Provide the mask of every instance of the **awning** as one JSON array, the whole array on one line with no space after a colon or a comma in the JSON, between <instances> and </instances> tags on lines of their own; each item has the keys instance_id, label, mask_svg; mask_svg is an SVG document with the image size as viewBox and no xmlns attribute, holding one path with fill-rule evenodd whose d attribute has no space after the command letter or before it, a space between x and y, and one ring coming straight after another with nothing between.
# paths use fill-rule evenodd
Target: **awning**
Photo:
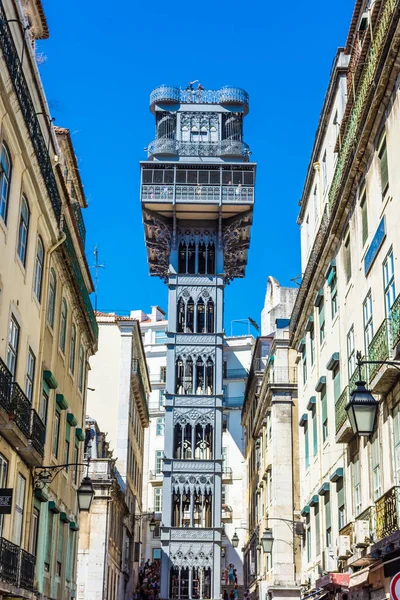
<instances>
[{"instance_id":1,"label":"awning","mask_svg":"<svg viewBox=\"0 0 400 600\"><path fill-rule=\"evenodd\" d=\"M368 584L369 576L370 566L368 566L355 573L350 576L349 589L350 590L355 589L353 588L363 587L363 586Z\"/></svg>"},{"instance_id":2,"label":"awning","mask_svg":"<svg viewBox=\"0 0 400 600\"><path fill-rule=\"evenodd\" d=\"M340 587L347 589L349 586L350 574L346 573L331 573L322 577L316 581L316 586L320 588L330 589L334 589Z\"/></svg>"}]
</instances>

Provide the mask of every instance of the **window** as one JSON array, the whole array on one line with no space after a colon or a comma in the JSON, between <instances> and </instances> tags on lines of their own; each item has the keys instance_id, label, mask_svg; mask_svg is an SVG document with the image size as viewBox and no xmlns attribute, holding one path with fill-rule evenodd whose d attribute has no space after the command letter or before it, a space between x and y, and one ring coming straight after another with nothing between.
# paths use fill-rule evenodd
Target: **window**
<instances>
[{"instance_id":1,"label":"window","mask_svg":"<svg viewBox=\"0 0 400 600\"><path fill-rule=\"evenodd\" d=\"M156 331L155 334L155 344L166 344L167 342L167 338L166 331L164 330L162 331Z\"/></svg>"},{"instance_id":2,"label":"window","mask_svg":"<svg viewBox=\"0 0 400 600\"><path fill-rule=\"evenodd\" d=\"M326 152L325 150L322 160L322 177L323 189L323 193L325 193L327 186L327 157Z\"/></svg>"},{"instance_id":3,"label":"window","mask_svg":"<svg viewBox=\"0 0 400 600\"><path fill-rule=\"evenodd\" d=\"M46 540L44 560L44 572L50 572L50 564L52 556L52 552L51 552L53 545L53 528L55 515L48 509L47 518L47 525Z\"/></svg>"},{"instance_id":4,"label":"window","mask_svg":"<svg viewBox=\"0 0 400 600\"><path fill-rule=\"evenodd\" d=\"M353 459L352 469L353 489L353 500L354 516L358 516L361 511L361 480L360 465L359 456L357 452Z\"/></svg>"},{"instance_id":5,"label":"window","mask_svg":"<svg viewBox=\"0 0 400 600\"><path fill-rule=\"evenodd\" d=\"M321 550L320 528L320 519L319 502L314 508L315 531L315 547L317 557L320 554Z\"/></svg>"},{"instance_id":6,"label":"window","mask_svg":"<svg viewBox=\"0 0 400 600\"><path fill-rule=\"evenodd\" d=\"M160 369L160 381L161 383L165 383L166 381L166 366L161 366Z\"/></svg>"},{"instance_id":7,"label":"window","mask_svg":"<svg viewBox=\"0 0 400 600\"><path fill-rule=\"evenodd\" d=\"M360 204L361 219L362 235L362 246L364 247L368 237L368 220L367 203L366 192L365 189L361 195Z\"/></svg>"},{"instance_id":8,"label":"window","mask_svg":"<svg viewBox=\"0 0 400 600\"><path fill-rule=\"evenodd\" d=\"M384 287L385 301L386 314L389 318L391 309L396 297L395 289L394 272L394 262L393 249L391 248L383 264Z\"/></svg>"},{"instance_id":9,"label":"window","mask_svg":"<svg viewBox=\"0 0 400 600\"><path fill-rule=\"evenodd\" d=\"M28 399L32 402L33 391L35 371L35 365L36 359L30 347L28 351L27 362L27 371L26 376L25 393Z\"/></svg>"},{"instance_id":10,"label":"window","mask_svg":"<svg viewBox=\"0 0 400 600\"><path fill-rule=\"evenodd\" d=\"M56 296L56 277L55 273L53 269L51 269L49 279L48 301L47 312L47 320L51 327L54 327L55 308Z\"/></svg>"},{"instance_id":11,"label":"window","mask_svg":"<svg viewBox=\"0 0 400 600\"><path fill-rule=\"evenodd\" d=\"M317 185L315 185L313 191L313 196L314 216L314 220L315 228L318 222L319 213L318 200L318 190Z\"/></svg>"},{"instance_id":12,"label":"window","mask_svg":"<svg viewBox=\"0 0 400 600\"><path fill-rule=\"evenodd\" d=\"M328 422L327 399L327 389L325 385L321 391L321 404L322 426L322 432L323 442L327 441L328 435Z\"/></svg>"},{"instance_id":13,"label":"window","mask_svg":"<svg viewBox=\"0 0 400 600\"><path fill-rule=\"evenodd\" d=\"M368 348L370 344L373 337L373 325L372 302L372 298L371 291L369 291L367 296L363 304L364 335L365 351L368 354Z\"/></svg>"},{"instance_id":14,"label":"window","mask_svg":"<svg viewBox=\"0 0 400 600\"><path fill-rule=\"evenodd\" d=\"M19 225L18 235L18 239L17 252L20 259L23 265L25 265L29 227L30 215L29 205L25 196L22 196Z\"/></svg>"},{"instance_id":15,"label":"window","mask_svg":"<svg viewBox=\"0 0 400 600\"><path fill-rule=\"evenodd\" d=\"M18 546L21 546L24 514L26 480L19 472L18 476L15 497L15 502L14 525L12 542Z\"/></svg>"},{"instance_id":16,"label":"window","mask_svg":"<svg viewBox=\"0 0 400 600\"><path fill-rule=\"evenodd\" d=\"M307 358L306 347L306 343L305 343L303 348L302 355L302 370L303 380L303 384L304 386L307 380Z\"/></svg>"},{"instance_id":17,"label":"window","mask_svg":"<svg viewBox=\"0 0 400 600\"><path fill-rule=\"evenodd\" d=\"M332 269L327 281L330 289L331 305L331 317L333 321L338 311L338 304L337 281L337 277L336 268Z\"/></svg>"},{"instance_id":18,"label":"window","mask_svg":"<svg viewBox=\"0 0 400 600\"><path fill-rule=\"evenodd\" d=\"M74 323L73 323L71 327L70 349L69 358L69 368L72 374L74 374L75 368L76 343L76 327Z\"/></svg>"},{"instance_id":19,"label":"window","mask_svg":"<svg viewBox=\"0 0 400 600\"><path fill-rule=\"evenodd\" d=\"M156 435L159 436L164 436L165 425L163 416L159 418L157 418L156 425Z\"/></svg>"},{"instance_id":20,"label":"window","mask_svg":"<svg viewBox=\"0 0 400 600\"><path fill-rule=\"evenodd\" d=\"M54 416L53 431L53 439L52 452L53 454L57 459L58 455L59 442L60 426L60 415L58 411L56 411Z\"/></svg>"},{"instance_id":21,"label":"window","mask_svg":"<svg viewBox=\"0 0 400 600\"><path fill-rule=\"evenodd\" d=\"M313 437L313 456L317 456L316 455L318 451L318 429L317 414L316 407L314 404L312 411L312 417Z\"/></svg>"},{"instance_id":22,"label":"window","mask_svg":"<svg viewBox=\"0 0 400 600\"><path fill-rule=\"evenodd\" d=\"M310 463L309 458L309 442L308 425L309 424L305 423L304 430L304 434L305 454L305 466L306 470L308 468Z\"/></svg>"},{"instance_id":23,"label":"window","mask_svg":"<svg viewBox=\"0 0 400 600\"><path fill-rule=\"evenodd\" d=\"M34 292L37 299L40 303L41 298L42 286L43 271L44 261L44 248L42 240L40 236L38 236L35 264L34 279Z\"/></svg>"},{"instance_id":24,"label":"window","mask_svg":"<svg viewBox=\"0 0 400 600\"><path fill-rule=\"evenodd\" d=\"M157 512L161 512L162 508L162 489L161 487L157 487L154 491L154 511Z\"/></svg>"},{"instance_id":25,"label":"window","mask_svg":"<svg viewBox=\"0 0 400 600\"><path fill-rule=\"evenodd\" d=\"M0 488L6 488L7 486L8 470L8 462L4 456L0 454ZM4 515L0 515L0 536L2 536L3 525L4 519Z\"/></svg>"},{"instance_id":26,"label":"window","mask_svg":"<svg viewBox=\"0 0 400 600\"><path fill-rule=\"evenodd\" d=\"M352 273L351 256L351 246L350 231L348 231L346 235L344 240L343 253L343 259L346 284L350 281Z\"/></svg>"},{"instance_id":27,"label":"window","mask_svg":"<svg viewBox=\"0 0 400 600\"><path fill-rule=\"evenodd\" d=\"M396 486L400 484L400 402L393 408L393 427L394 449L394 462L395 482ZM1 469L1 463L0 466Z\"/></svg>"},{"instance_id":28,"label":"window","mask_svg":"<svg viewBox=\"0 0 400 600\"><path fill-rule=\"evenodd\" d=\"M42 421L46 426L47 423L47 414L49 401L49 397L47 391L43 388L39 407L39 416Z\"/></svg>"},{"instance_id":29,"label":"window","mask_svg":"<svg viewBox=\"0 0 400 600\"><path fill-rule=\"evenodd\" d=\"M159 390L159 408L163 408L164 406L165 394L165 390Z\"/></svg>"},{"instance_id":30,"label":"window","mask_svg":"<svg viewBox=\"0 0 400 600\"><path fill-rule=\"evenodd\" d=\"M155 453L155 470L156 474L161 474L162 472L163 450L157 450Z\"/></svg>"},{"instance_id":31,"label":"window","mask_svg":"<svg viewBox=\"0 0 400 600\"><path fill-rule=\"evenodd\" d=\"M338 400L341 394L341 387L340 372L340 368L339 364L333 369L332 373L333 381L334 399L335 405Z\"/></svg>"},{"instance_id":32,"label":"window","mask_svg":"<svg viewBox=\"0 0 400 600\"><path fill-rule=\"evenodd\" d=\"M384 197L388 188L389 184L388 161L387 150L386 137L384 134L378 151L378 153L380 170L381 188L382 197Z\"/></svg>"},{"instance_id":33,"label":"window","mask_svg":"<svg viewBox=\"0 0 400 600\"><path fill-rule=\"evenodd\" d=\"M227 487L226 485L222 485L221 488L221 501L222 505L228 504L227 503Z\"/></svg>"},{"instance_id":34,"label":"window","mask_svg":"<svg viewBox=\"0 0 400 600\"><path fill-rule=\"evenodd\" d=\"M74 452L74 462L73 481L76 486L78 483L78 473L79 453L79 449L76 445Z\"/></svg>"},{"instance_id":35,"label":"window","mask_svg":"<svg viewBox=\"0 0 400 600\"><path fill-rule=\"evenodd\" d=\"M32 555L36 556L37 550L37 546L39 526L39 518L40 514L38 509L34 506L32 513L31 525L30 536L29 551Z\"/></svg>"},{"instance_id":36,"label":"window","mask_svg":"<svg viewBox=\"0 0 400 600\"><path fill-rule=\"evenodd\" d=\"M63 297L61 308L60 324L59 343L59 347L63 354L65 353L66 341L67 316L68 316L67 302Z\"/></svg>"},{"instance_id":37,"label":"window","mask_svg":"<svg viewBox=\"0 0 400 600\"><path fill-rule=\"evenodd\" d=\"M311 560L311 531L309 519L307 519L306 524L306 544L307 560L308 564Z\"/></svg>"},{"instance_id":38,"label":"window","mask_svg":"<svg viewBox=\"0 0 400 600\"><path fill-rule=\"evenodd\" d=\"M312 329L310 331L310 358L311 366L313 366L315 362L315 334L314 327L312 327Z\"/></svg>"},{"instance_id":39,"label":"window","mask_svg":"<svg viewBox=\"0 0 400 600\"><path fill-rule=\"evenodd\" d=\"M153 539L160 539L161 535L161 530L160 525L156 525L153 532ZM154 550L156 550L157 549L153 549L153 558L157 558L160 559L161 557L161 549L158 549L159 554L160 555L155 557L154 554Z\"/></svg>"},{"instance_id":40,"label":"window","mask_svg":"<svg viewBox=\"0 0 400 600\"><path fill-rule=\"evenodd\" d=\"M349 331L347 335L347 352L348 372L348 376L350 379L355 370L356 364L355 350L354 331L354 326L352 326Z\"/></svg>"},{"instance_id":41,"label":"window","mask_svg":"<svg viewBox=\"0 0 400 600\"><path fill-rule=\"evenodd\" d=\"M64 453L64 463L66 466L69 462L70 447L70 443L68 439L65 440ZM67 472L68 474L68 467L64 467Z\"/></svg>"},{"instance_id":42,"label":"window","mask_svg":"<svg viewBox=\"0 0 400 600\"><path fill-rule=\"evenodd\" d=\"M372 482L372 490L373 500L376 501L381 495L381 483L380 460L380 442L378 432L376 431L373 436L371 440L371 460Z\"/></svg>"},{"instance_id":43,"label":"window","mask_svg":"<svg viewBox=\"0 0 400 600\"><path fill-rule=\"evenodd\" d=\"M10 185L11 174L12 166L10 155L8 149L3 142L1 149L0 166L0 216L6 224L7 219Z\"/></svg>"},{"instance_id":44,"label":"window","mask_svg":"<svg viewBox=\"0 0 400 600\"><path fill-rule=\"evenodd\" d=\"M345 502L344 489L343 478L340 478L337 483L337 492L338 514L338 526L339 532L345 525Z\"/></svg>"},{"instance_id":45,"label":"window","mask_svg":"<svg viewBox=\"0 0 400 600\"><path fill-rule=\"evenodd\" d=\"M84 368L85 362L84 349L82 345L82 343L79 348L79 357L78 378L78 385L79 389L82 393L83 390L84 378Z\"/></svg>"},{"instance_id":46,"label":"window","mask_svg":"<svg viewBox=\"0 0 400 600\"><path fill-rule=\"evenodd\" d=\"M17 363L19 342L20 328L14 316L12 316L10 322L9 335L9 339L7 351L7 366L14 379L15 377Z\"/></svg>"},{"instance_id":47,"label":"window","mask_svg":"<svg viewBox=\"0 0 400 600\"><path fill-rule=\"evenodd\" d=\"M332 541L331 518L330 497L330 493L329 491L324 494L324 502L325 524L325 543L326 547L330 547L332 545Z\"/></svg>"},{"instance_id":48,"label":"window","mask_svg":"<svg viewBox=\"0 0 400 600\"><path fill-rule=\"evenodd\" d=\"M324 303L324 299L322 298L320 303L319 306L319 322L320 340L320 344L324 344L323 343L325 339L325 318Z\"/></svg>"}]
</instances>

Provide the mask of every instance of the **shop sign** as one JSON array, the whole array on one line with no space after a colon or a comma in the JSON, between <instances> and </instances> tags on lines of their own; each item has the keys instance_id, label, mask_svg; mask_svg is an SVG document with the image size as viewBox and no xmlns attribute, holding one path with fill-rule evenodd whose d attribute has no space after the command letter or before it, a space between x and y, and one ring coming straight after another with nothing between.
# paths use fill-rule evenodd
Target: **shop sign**
<instances>
[{"instance_id":1,"label":"shop sign","mask_svg":"<svg viewBox=\"0 0 400 600\"><path fill-rule=\"evenodd\" d=\"M12 500L13 489L9 488L0 488L0 514L4 515L5 514L11 514Z\"/></svg>"}]
</instances>

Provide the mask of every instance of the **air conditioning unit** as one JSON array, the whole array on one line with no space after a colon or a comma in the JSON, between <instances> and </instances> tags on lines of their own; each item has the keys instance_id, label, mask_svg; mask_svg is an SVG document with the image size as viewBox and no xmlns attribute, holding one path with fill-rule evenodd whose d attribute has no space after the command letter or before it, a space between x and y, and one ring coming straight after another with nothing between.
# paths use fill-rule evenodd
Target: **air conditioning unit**
<instances>
[{"instance_id":1,"label":"air conditioning unit","mask_svg":"<svg viewBox=\"0 0 400 600\"><path fill-rule=\"evenodd\" d=\"M337 555L339 559L346 559L351 555L350 536L348 535L341 535L338 539L338 551Z\"/></svg>"},{"instance_id":2,"label":"air conditioning unit","mask_svg":"<svg viewBox=\"0 0 400 600\"><path fill-rule=\"evenodd\" d=\"M323 560L324 558L323 565L324 571L328 573L334 572L338 572L337 547L328 547L324 549Z\"/></svg>"},{"instance_id":3,"label":"air conditioning unit","mask_svg":"<svg viewBox=\"0 0 400 600\"><path fill-rule=\"evenodd\" d=\"M354 542L356 547L360 548L364 548L369 546L370 542L370 534L369 521L365 520L356 520L354 523Z\"/></svg>"}]
</instances>

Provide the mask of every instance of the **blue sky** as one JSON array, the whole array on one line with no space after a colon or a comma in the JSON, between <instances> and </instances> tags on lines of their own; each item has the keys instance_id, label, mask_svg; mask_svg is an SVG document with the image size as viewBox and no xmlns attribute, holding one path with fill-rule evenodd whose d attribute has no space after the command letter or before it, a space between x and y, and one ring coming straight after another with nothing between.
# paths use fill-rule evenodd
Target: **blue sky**
<instances>
[{"instance_id":1,"label":"blue sky","mask_svg":"<svg viewBox=\"0 0 400 600\"><path fill-rule=\"evenodd\" d=\"M245 121L245 140L251 147L253 160L258 163L255 216L246 279L233 282L225 291L225 327L230 333L230 321L250 316L259 322L268 274L273 275L285 286L300 273L299 231L296 221L300 196L332 63L337 47L344 44L355 0L337 0L334 4L318 0L276 2L271 0L231 1L174 2L121 0L112 7L109 1L45 0L44 5L50 28L50 39L40 43L39 50L48 57L40 68L52 115L59 126L68 127L71 131L89 205L84 214L88 232L86 248L89 264L93 264L93 246L98 244L100 260L107 265L100 273L98 307L103 310L125 311L141 308L147 312L154 303L167 309L167 288L162 282L148 276L139 197L139 161L147 158L143 149L154 137L154 122L148 106L149 91L163 82L184 87L190 79L199 79L206 88L215 89L226 83L243 87L250 95L250 112ZM237 326L233 333L246 333Z\"/></svg>"}]
</instances>

